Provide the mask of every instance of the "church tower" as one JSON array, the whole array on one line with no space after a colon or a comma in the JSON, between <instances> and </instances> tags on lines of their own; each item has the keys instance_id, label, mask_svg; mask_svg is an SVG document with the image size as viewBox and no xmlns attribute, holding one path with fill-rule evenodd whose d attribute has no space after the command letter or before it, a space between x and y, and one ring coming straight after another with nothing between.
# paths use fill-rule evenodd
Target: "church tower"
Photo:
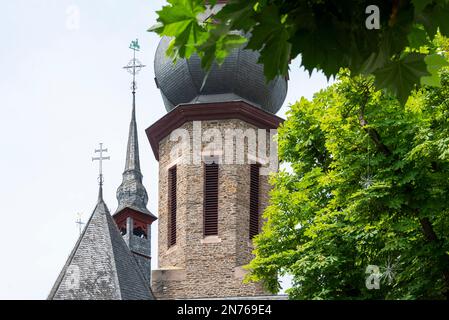
<instances>
[{"instance_id":1,"label":"church tower","mask_svg":"<svg viewBox=\"0 0 449 320\"><path fill-rule=\"evenodd\" d=\"M184 298L233 297L263 296L267 294L260 283L242 283L245 273L244 266L251 261L253 246L252 239L261 229L263 223L261 214L268 204L268 174L277 170L277 151L273 136L282 119L275 115L282 105L287 92L287 79L281 76L266 84L262 65L258 64L259 53L241 48L233 50L221 66L214 65L208 74L202 70L200 58L196 55L173 63L165 54L170 38L162 38L158 47L154 63L155 79L168 113L146 130L154 154L159 163L159 200L158 269L152 271L152 290L156 297L161 299ZM209 16L212 12L208 10L204 16ZM214 8L219 8L224 4L218 4Z\"/></svg>"}]
</instances>

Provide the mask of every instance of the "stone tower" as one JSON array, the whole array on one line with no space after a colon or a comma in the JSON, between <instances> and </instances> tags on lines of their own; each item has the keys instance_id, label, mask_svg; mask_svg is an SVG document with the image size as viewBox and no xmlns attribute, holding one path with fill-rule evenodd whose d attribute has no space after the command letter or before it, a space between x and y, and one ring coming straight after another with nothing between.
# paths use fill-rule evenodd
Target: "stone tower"
<instances>
[{"instance_id":1,"label":"stone tower","mask_svg":"<svg viewBox=\"0 0 449 320\"><path fill-rule=\"evenodd\" d=\"M146 130L147 135L156 158L159 162L159 200L158 269L152 271L152 289L156 297L161 299L182 298L262 296L267 294L260 283L241 283L246 272L242 267L251 261L253 247L252 238L259 232L262 224L261 214L268 203L268 173L277 170L277 149L272 137L282 120L275 115L284 101L287 91L287 80L281 76L266 84L262 66L257 63L259 53L241 48L235 49L221 66L214 65L208 75L201 69L199 56L194 55L188 60L179 60L174 65L165 54L170 39L162 38L157 50L154 64L156 84L160 90L168 113Z\"/></svg>"}]
</instances>

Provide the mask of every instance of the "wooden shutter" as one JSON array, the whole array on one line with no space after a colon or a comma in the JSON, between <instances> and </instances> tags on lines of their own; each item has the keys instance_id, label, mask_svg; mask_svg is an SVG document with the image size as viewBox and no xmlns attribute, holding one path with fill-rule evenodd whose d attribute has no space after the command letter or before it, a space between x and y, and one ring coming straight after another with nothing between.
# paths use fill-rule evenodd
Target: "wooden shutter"
<instances>
[{"instance_id":1,"label":"wooden shutter","mask_svg":"<svg viewBox=\"0 0 449 320\"><path fill-rule=\"evenodd\" d=\"M259 186L260 164L250 164L250 184L249 215L249 238L251 239L259 233Z\"/></svg>"},{"instance_id":2,"label":"wooden shutter","mask_svg":"<svg viewBox=\"0 0 449 320\"><path fill-rule=\"evenodd\" d=\"M204 236L218 235L218 164L214 163L205 164L204 180Z\"/></svg>"},{"instance_id":3,"label":"wooden shutter","mask_svg":"<svg viewBox=\"0 0 449 320\"><path fill-rule=\"evenodd\" d=\"M177 207L177 196L176 192L177 180L177 169L175 165L174 167L170 168L168 172L168 246L172 246L176 244L176 227L177 219L176 215Z\"/></svg>"}]
</instances>

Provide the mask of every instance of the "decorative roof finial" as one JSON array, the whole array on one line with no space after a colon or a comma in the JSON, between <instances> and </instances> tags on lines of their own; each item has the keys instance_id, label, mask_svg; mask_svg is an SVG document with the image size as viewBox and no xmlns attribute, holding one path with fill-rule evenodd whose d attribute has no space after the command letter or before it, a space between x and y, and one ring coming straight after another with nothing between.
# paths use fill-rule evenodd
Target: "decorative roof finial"
<instances>
[{"instance_id":1,"label":"decorative roof finial","mask_svg":"<svg viewBox=\"0 0 449 320\"><path fill-rule=\"evenodd\" d=\"M99 153L99 157L92 157L92 161L99 161L99 179L98 177L99 185L99 193L98 200L101 201L103 200L102 188L103 184L102 164L103 160L110 160L110 157L108 156L103 156L103 152L107 152L108 150L107 148L103 149L103 143L99 143L99 149L95 149L94 152L95 153Z\"/></svg>"},{"instance_id":2,"label":"decorative roof finial","mask_svg":"<svg viewBox=\"0 0 449 320\"><path fill-rule=\"evenodd\" d=\"M140 51L140 46L138 43L138 39L131 41L129 48L134 51L133 52L133 60L132 58L126 66L122 68L127 69L128 72L133 75L132 87L131 87L133 95L135 95L135 92L137 88L136 84L135 77L145 65L142 65L142 64L135 56L136 51Z\"/></svg>"}]
</instances>

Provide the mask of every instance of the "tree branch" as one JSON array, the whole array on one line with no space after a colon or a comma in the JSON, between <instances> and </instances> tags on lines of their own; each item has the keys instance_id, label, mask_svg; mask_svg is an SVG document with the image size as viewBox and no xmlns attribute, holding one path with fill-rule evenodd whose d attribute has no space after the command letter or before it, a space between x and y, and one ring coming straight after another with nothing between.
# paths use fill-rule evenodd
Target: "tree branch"
<instances>
[{"instance_id":1,"label":"tree branch","mask_svg":"<svg viewBox=\"0 0 449 320\"><path fill-rule=\"evenodd\" d=\"M432 242L440 243L440 240L436 234L430 221L429 218L425 217L419 219L424 235L427 241ZM445 294L447 300L449 300L449 258L444 252L443 260L443 264L444 266L442 271L445 285L445 289L444 296Z\"/></svg>"},{"instance_id":2,"label":"tree branch","mask_svg":"<svg viewBox=\"0 0 449 320\"><path fill-rule=\"evenodd\" d=\"M425 238L430 242L438 242L438 238L436 234L433 229L433 227L429 219L430 218L425 217L419 219Z\"/></svg>"},{"instance_id":3,"label":"tree branch","mask_svg":"<svg viewBox=\"0 0 449 320\"><path fill-rule=\"evenodd\" d=\"M392 154L388 147L383 143L379 134L375 129L366 127L368 124L365 118L364 119L364 114L362 110L359 116L359 122L362 128L367 132L371 139L375 144L378 150L388 157Z\"/></svg>"},{"instance_id":4,"label":"tree branch","mask_svg":"<svg viewBox=\"0 0 449 320\"><path fill-rule=\"evenodd\" d=\"M361 126L368 134L372 140L375 144L378 150L383 153L387 157L391 155L392 153L388 147L382 142L380 135L376 130L372 128L368 128L368 123L365 117L364 113L366 105L367 105L370 93L370 86L368 86L365 82L364 98L363 102L360 107L359 114L359 122Z\"/></svg>"}]
</instances>

